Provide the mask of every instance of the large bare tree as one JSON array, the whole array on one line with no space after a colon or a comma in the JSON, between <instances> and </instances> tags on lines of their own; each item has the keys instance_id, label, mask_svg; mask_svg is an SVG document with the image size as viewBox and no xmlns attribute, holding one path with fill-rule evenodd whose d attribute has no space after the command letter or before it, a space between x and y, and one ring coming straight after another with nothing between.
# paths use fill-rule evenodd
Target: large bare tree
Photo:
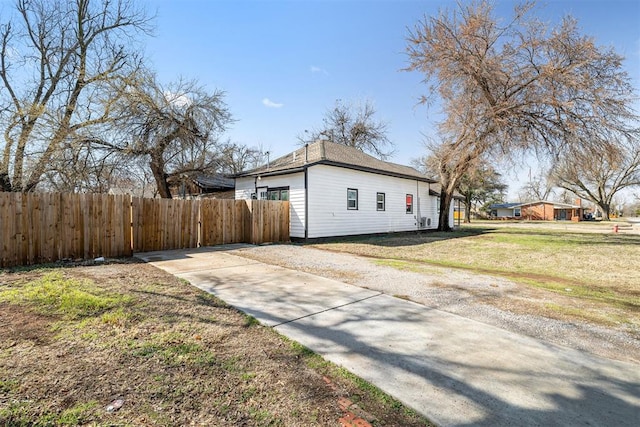
<instances>
[{"instance_id":1,"label":"large bare tree","mask_svg":"<svg viewBox=\"0 0 640 427\"><path fill-rule=\"evenodd\" d=\"M117 182L125 170L129 176L133 167L126 157L114 152L98 148L82 142L70 142L57 150L51 158L43 177L42 181L38 188L49 191L64 192L106 193L116 186Z\"/></svg>"},{"instance_id":2,"label":"large bare tree","mask_svg":"<svg viewBox=\"0 0 640 427\"><path fill-rule=\"evenodd\" d=\"M250 169L256 168L262 164L266 163L269 152L262 149L262 147L250 147L246 145L235 143L227 143L221 147L220 154L220 166L221 172L232 175Z\"/></svg>"},{"instance_id":3,"label":"large bare tree","mask_svg":"<svg viewBox=\"0 0 640 427\"><path fill-rule=\"evenodd\" d=\"M573 193L579 197L592 202L599 207L605 220L609 220L614 198L621 190L640 186L640 144L634 139L621 138L604 141L597 145L575 144L558 158L553 170L553 176L557 186Z\"/></svg>"},{"instance_id":4,"label":"large bare tree","mask_svg":"<svg viewBox=\"0 0 640 427\"><path fill-rule=\"evenodd\" d=\"M548 171L532 176L530 172L529 180L522 186L519 192L519 197L521 202L527 202L543 200L548 200L554 193L555 181Z\"/></svg>"},{"instance_id":5,"label":"large bare tree","mask_svg":"<svg viewBox=\"0 0 640 427\"><path fill-rule=\"evenodd\" d=\"M440 101L445 117L437 126L441 141L434 153L440 160L438 173L443 189L439 227L443 230L450 229L448 214L454 190L465 173L483 159L513 156L518 153L533 151L540 155L561 152L576 141L571 135L579 130L583 134L595 133L603 126L625 134L637 118L629 107L634 101L634 91L627 74L622 67L622 58L611 49L598 47L592 38L582 35L574 19L566 16L559 25L552 28L532 15L533 2L515 6L513 17L507 20L498 19L490 2L460 2L454 11L441 10L437 16L426 17L409 33L407 50L409 62L408 71L422 71L430 91L420 100L425 103Z\"/></svg>"},{"instance_id":6,"label":"large bare tree","mask_svg":"<svg viewBox=\"0 0 640 427\"><path fill-rule=\"evenodd\" d=\"M195 81L179 80L166 86L159 83L154 75L147 73L132 80L123 92L123 96L115 109L118 117L116 124L118 132L108 140L94 138L94 144L136 158L144 158L156 182L158 194L163 198L172 198L171 186L204 173L213 173L223 168L222 149L219 137L232 120L227 107L223 100L224 93L216 90L209 92Z\"/></svg>"},{"instance_id":7,"label":"large bare tree","mask_svg":"<svg viewBox=\"0 0 640 427\"><path fill-rule=\"evenodd\" d=\"M114 81L136 72L141 60L136 52L135 36L148 30L149 17L131 0L17 0L14 17L0 24L0 121L3 126L4 146L0 155L0 191L31 191L37 186L57 156L63 156L60 151L68 153L79 134L111 120L112 92L110 88Z\"/></svg>"},{"instance_id":8,"label":"large bare tree","mask_svg":"<svg viewBox=\"0 0 640 427\"><path fill-rule=\"evenodd\" d=\"M465 223L471 223L471 209L477 212L479 208L491 201L502 200L509 186L503 182L501 175L492 164L486 161L479 161L472 167L468 168L464 175L459 179L455 190L464 198L465 208ZM431 178L438 179L440 166L442 161L437 155L438 151L436 146L431 155L425 156L412 160L412 164L418 169Z\"/></svg>"},{"instance_id":9,"label":"large bare tree","mask_svg":"<svg viewBox=\"0 0 640 427\"><path fill-rule=\"evenodd\" d=\"M378 158L385 159L391 156L394 151L393 143L387 138L387 123L376 119L376 111L373 103L367 100L360 102L343 102L338 100L333 108L329 109L324 116L322 127L312 131L310 135L304 137L313 140L322 139L356 148L362 151L369 153ZM302 142L307 142L301 137Z\"/></svg>"}]
</instances>

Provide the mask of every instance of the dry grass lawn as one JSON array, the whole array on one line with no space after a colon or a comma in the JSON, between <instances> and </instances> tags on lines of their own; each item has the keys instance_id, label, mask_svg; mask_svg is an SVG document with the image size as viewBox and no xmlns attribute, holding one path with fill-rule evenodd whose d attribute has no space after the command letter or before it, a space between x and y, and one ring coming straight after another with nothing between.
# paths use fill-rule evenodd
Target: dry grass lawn
<instances>
[{"instance_id":1,"label":"dry grass lawn","mask_svg":"<svg viewBox=\"0 0 640 427\"><path fill-rule=\"evenodd\" d=\"M151 266L129 260L105 265L45 268L0 272L0 426L118 425L139 426L207 425L212 426L334 426L347 416L376 425L416 426L429 424L425 420L373 387L284 338L215 298ZM113 411L106 410L109 404L121 398L122 407Z\"/></svg>"}]
</instances>

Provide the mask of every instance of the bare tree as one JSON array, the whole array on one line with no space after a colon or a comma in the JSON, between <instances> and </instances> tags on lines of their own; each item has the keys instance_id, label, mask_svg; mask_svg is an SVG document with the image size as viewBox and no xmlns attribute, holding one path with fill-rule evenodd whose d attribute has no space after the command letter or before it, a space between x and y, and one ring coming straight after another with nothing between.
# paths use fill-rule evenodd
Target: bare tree
<instances>
[{"instance_id":1,"label":"bare tree","mask_svg":"<svg viewBox=\"0 0 640 427\"><path fill-rule=\"evenodd\" d=\"M259 147L249 147L245 145L234 143L230 143L222 147L220 155L221 171L228 174L236 174L246 170L256 168L265 162L268 152Z\"/></svg>"},{"instance_id":2,"label":"bare tree","mask_svg":"<svg viewBox=\"0 0 640 427\"><path fill-rule=\"evenodd\" d=\"M528 202L542 200L548 200L553 193L553 190L555 185L553 180L547 172L547 174L543 174L532 176L519 191L520 202Z\"/></svg>"},{"instance_id":3,"label":"bare tree","mask_svg":"<svg viewBox=\"0 0 640 427\"><path fill-rule=\"evenodd\" d=\"M79 143L66 144L54 153L44 174L40 187L49 190L59 192L73 192L108 193L116 183L123 170L131 171L131 166L125 157L117 153L79 142Z\"/></svg>"},{"instance_id":4,"label":"bare tree","mask_svg":"<svg viewBox=\"0 0 640 427\"><path fill-rule=\"evenodd\" d=\"M477 212L480 206L484 206L487 202L503 199L508 185L501 181L502 176L496 170L489 162L481 161L475 167L469 168L459 180L455 190L464 197L465 207L465 222L470 223L472 209ZM413 160L412 163L417 169L429 176L436 179L439 175L439 170L442 160L434 154Z\"/></svg>"},{"instance_id":5,"label":"bare tree","mask_svg":"<svg viewBox=\"0 0 640 427\"><path fill-rule=\"evenodd\" d=\"M210 93L193 81L180 80L165 87L156 80L155 76L148 74L129 82L129 86L123 92L123 96L116 108L118 118L115 125L121 130L110 142L96 137L93 144L122 153L134 158L144 158L154 178L160 198L172 198L171 186L203 173L212 173L221 170L220 145L218 138L232 120L226 105L223 101L224 93L216 90Z\"/></svg>"},{"instance_id":6,"label":"bare tree","mask_svg":"<svg viewBox=\"0 0 640 427\"><path fill-rule=\"evenodd\" d=\"M420 100L427 104L439 98L445 115L438 128L441 141L433 153L440 160L438 172L443 189L439 227L443 230L451 229L448 216L453 193L461 178L483 159L510 157L532 150L539 155L561 152L576 141L571 135L578 131L584 134L595 133L603 126L625 134L637 119L630 107L634 101L633 89L627 74L622 68L622 58L612 50L597 47L592 39L579 33L576 21L568 16L555 29L531 16L532 2L516 6L513 17L507 21L497 20L492 6L487 2L459 3L457 9L450 13L444 9L435 17L425 17L408 36L409 71L423 72L430 91Z\"/></svg>"},{"instance_id":7,"label":"bare tree","mask_svg":"<svg viewBox=\"0 0 640 427\"><path fill-rule=\"evenodd\" d=\"M68 151L77 134L111 120L112 92L106 89L115 80L135 72L141 61L135 50L134 35L148 30L149 19L143 11L137 8L133 0L17 0L15 18L0 25L0 77L2 84L0 95L0 120L4 128L4 148L0 156L0 191L31 191L37 186L60 150Z\"/></svg>"},{"instance_id":8,"label":"bare tree","mask_svg":"<svg viewBox=\"0 0 640 427\"><path fill-rule=\"evenodd\" d=\"M353 147L383 159L390 157L394 151L393 143L387 138L387 123L375 119L376 111L372 103L368 100L360 103L344 103L338 100L333 108L327 111L324 118L322 128L312 131L308 138L312 140L324 139L333 142ZM304 144L303 138L299 138Z\"/></svg>"},{"instance_id":9,"label":"bare tree","mask_svg":"<svg viewBox=\"0 0 640 427\"><path fill-rule=\"evenodd\" d=\"M553 175L556 180L556 185L575 194L579 197L590 201L599 207L605 220L609 220L615 196L623 189L640 186L640 145L636 140L620 137L598 145L574 145L558 159L553 170Z\"/></svg>"}]
</instances>

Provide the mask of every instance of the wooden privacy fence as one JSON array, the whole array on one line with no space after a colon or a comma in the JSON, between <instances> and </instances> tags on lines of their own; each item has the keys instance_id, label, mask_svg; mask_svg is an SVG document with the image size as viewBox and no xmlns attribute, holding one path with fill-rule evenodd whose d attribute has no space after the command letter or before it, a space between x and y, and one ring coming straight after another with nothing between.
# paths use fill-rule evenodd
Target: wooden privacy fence
<instances>
[{"instance_id":1,"label":"wooden privacy fence","mask_svg":"<svg viewBox=\"0 0 640 427\"><path fill-rule=\"evenodd\" d=\"M132 198L133 251L140 252L209 246L233 243L258 243L289 241L289 202L282 201L213 199L191 200L169 199L152 199Z\"/></svg>"},{"instance_id":2,"label":"wooden privacy fence","mask_svg":"<svg viewBox=\"0 0 640 427\"><path fill-rule=\"evenodd\" d=\"M189 248L241 242L256 244L289 240L289 202L258 200L227 200L207 199L199 200L147 199L101 194L20 193L0 193L0 267L35 264L67 259L89 259L101 256L108 257L130 256L135 252Z\"/></svg>"}]
</instances>

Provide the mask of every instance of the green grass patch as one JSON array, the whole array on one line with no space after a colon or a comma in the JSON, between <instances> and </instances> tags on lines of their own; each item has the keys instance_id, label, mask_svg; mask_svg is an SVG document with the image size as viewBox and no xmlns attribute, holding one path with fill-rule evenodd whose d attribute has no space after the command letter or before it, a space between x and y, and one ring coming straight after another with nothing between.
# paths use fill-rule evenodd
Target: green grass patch
<instances>
[{"instance_id":1,"label":"green grass patch","mask_svg":"<svg viewBox=\"0 0 640 427\"><path fill-rule=\"evenodd\" d=\"M440 269L435 267L431 267L427 265L405 260L393 259L375 259L373 262L378 265L383 266L389 267L404 271L407 271L425 274L440 275L446 274Z\"/></svg>"},{"instance_id":2,"label":"green grass patch","mask_svg":"<svg viewBox=\"0 0 640 427\"><path fill-rule=\"evenodd\" d=\"M66 278L60 271L53 271L34 281L10 286L9 288L0 292L0 300L9 303L29 307L42 314L54 314L62 316L66 319L73 320L96 315L129 303L132 299L127 296L108 293L97 287L91 281Z\"/></svg>"},{"instance_id":3,"label":"green grass patch","mask_svg":"<svg viewBox=\"0 0 640 427\"><path fill-rule=\"evenodd\" d=\"M260 322L254 317L250 315L245 315L245 326L248 327L260 325Z\"/></svg>"},{"instance_id":4,"label":"green grass patch","mask_svg":"<svg viewBox=\"0 0 640 427\"><path fill-rule=\"evenodd\" d=\"M11 393L14 390L19 386L19 384L17 380L8 380L0 379L0 393L5 394Z\"/></svg>"},{"instance_id":5,"label":"green grass patch","mask_svg":"<svg viewBox=\"0 0 640 427\"><path fill-rule=\"evenodd\" d=\"M573 317L593 322L610 325L623 324L631 323L629 318L622 316L611 315L610 313L605 316L582 309L573 307L569 307L553 303L546 303L544 306L546 309L562 315Z\"/></svg>"},{"instance_id":6,"label":"green grass patch","mask_svg":"<svg viewBox=\"0 0 640 427\"><path fill-rule=\"evenodd\" d=\"M132 319L131 313L125 311L123 307L118 307L118 308L109 312L102 314L100 318L101 322L108 325L120 327L125 327Z\"/></svg>"},{"instance_id":7,"label":"green grass patch","mask_svg":"<svg viewBox=\"0 0 640 427\"><path fill-rule=\"evenodd\" d=\"M96 402L81 403L57 413L51 412L36 415L31 412L29 406L24 403L13 403L4 408L0 409L0 425L13 427L22 426L26 427L75 426L85 424L90 421L98 405Z\"/></svg>"},{"instance_id":8,"label":"green grass patch","mask_svg":"<svg viewBox=\"0 0 640 427\"><path fill-rule=\"evenodd\" d=\"M176 366L184 364L195 366L212 366L219 363L214 353L202 344L194 341L192 337L176 332L153 334L148 340L141 342L137 340L129 340L128 345L130 354L136 357L146 358L159 357L167 366Z\"/></svg>"},{"instance_id":9,"label":"green grass patch","mask_svg":"<svg viewBox=\"0 0 640 427\"><path fill-rule=\"evenodd\" d=\"M279 418L267 410L256 408L249 408L249 414L252 419L260 426L272 426L274 427L279 426L283 426L284 422Z\"/></svg>"},{"instance_id":10,"label":"green grass patch","mask_svg":"<svg viewBox=\"0 0 640 427\"><path fill-rule=\"evenodd\" d=\"M597 287L591 287L582 285L532 279L520 278L514 281L535 287L571 297L588 300L603 302L615 307L636 311L640 311L640 298L628 295L621 295L611 290Z\"/></svg>"}]
</instances>

